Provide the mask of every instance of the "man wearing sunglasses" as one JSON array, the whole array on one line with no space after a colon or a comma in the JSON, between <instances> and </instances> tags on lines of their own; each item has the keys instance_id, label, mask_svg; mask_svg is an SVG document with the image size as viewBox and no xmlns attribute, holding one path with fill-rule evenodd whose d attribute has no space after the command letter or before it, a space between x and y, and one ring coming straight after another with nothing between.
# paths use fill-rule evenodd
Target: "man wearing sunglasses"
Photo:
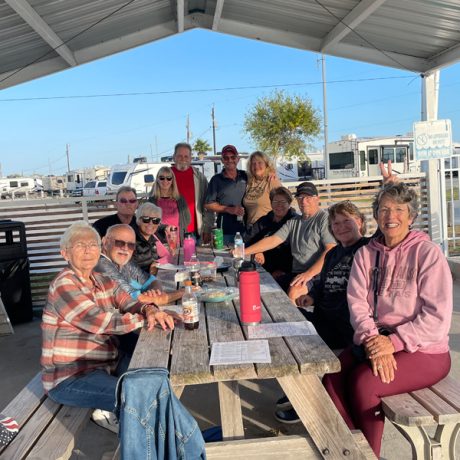
<instances>
[{"instance_id":1,"label":"man wearing sunglasses","mask_svg":"<svg viewBox=\"0 0 460 460\"><path fill-rule=\"evenodd\" d=\"M247 180L247 175L245 171L237 169L239 158L238 152L235 146L231 145L226 145L222 150L221 154L224 167L223 171L213 176L211 180L207 191L205 208L211 211L218 213L217 222L218 227L223 228L224 240L225 244L232 242L237 231L243 234L245 227L243 222L244 210L242 204L242 200L246 190Z\"/></svg>"},{"instance_id":2,"label":"man wearing sunglasses","mask_svg":"<svg viewBox=\"0 0 460 460\"><path fill-rule=\"evenodd\" d=\"M117 213L105 217L98 220L93 223L93 227L97 230L101 237L105 236L108 228L114 225L121 224L127 224L136 230L137 226L135 217L133 217L138 206L138 202L135 188L127 186L121 186L116 195L115 208L117 209Z\"/></svg>"},{"instance_id":3,"label":"man wearing sunglasses","mask_svg":"<svg viewBox=\"0 0 460 460\"><path fill-rule=\"evenodd\" d=\"M102 253L95 270L109 277L117 282L120 289L130 294L132 298L144 303L154 303L158 305L162 305L167 304L181 298L183 293L180 291L175 291L167 293L162 291L161 285L157 279L152 275L139 268L138 265L131 260L136 246L136 236L134 231L128 224L118 224L108 228L106 235L102 239Z\"/></svg>"},{"instance_id":4,"label":"man wearing sunglasses","mask_svg":"<svg viewBox=\"0 0 460 460\"><path fill-rule=\"evenodd\" d=\"M214 213L204 208L205 200L208 184L207 180L203 173L191 166L192 158L192 149L190 145L186 143L179 143L175 145L173 157L174 164L172 170L176 178L177 185L180 193L186 201L190 212L190 222L187 228L186 232L194 233L197 237L201 237L202 243L209 243L211 239L211 231L214 220Z\"/></svg>"}]
</instances>

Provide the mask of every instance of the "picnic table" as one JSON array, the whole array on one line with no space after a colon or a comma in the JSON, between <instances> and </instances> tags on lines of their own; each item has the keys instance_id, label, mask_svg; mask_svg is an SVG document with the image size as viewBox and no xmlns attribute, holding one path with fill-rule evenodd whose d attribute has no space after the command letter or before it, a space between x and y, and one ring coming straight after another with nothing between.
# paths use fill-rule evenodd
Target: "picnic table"
<instances>
[{"instance_id":1,"label":"picnic table","mask_svg":"<svg viewBox=\"0 0 460 460\"><path fill-rule=\"evenodd\" d=\"M223 437L229 452L236 453L237 440L244 440L244 434L239 387L239 381L275 378L285 392L314 443L310 455L301 458L354 459L369 458L368 452L348 428L323 387L321 380L322 374L340 371L340 362L318 335L268 338L271 360L270 364L209 365L212 343L248 340L247 328L241 325L239 318L239 300L222 303L201 303L199 328L191 331L179 325L172 331L161 331L157 329L152 332L142 330L130 365L130 369L156 367L169 369L171 383L178 398L186 385L217 383L218 387ZM303 321L304 317L292 304L270 275L260 268L261 285L271 286L270 292L262 293L262 323ZM232 268L228 272L220 274L214 284L222 287L235 285L234 272ZM158 274L165 288L175 289L174 271L160 270ZM271 455L276 449L272 438L265 438L257 444L261 458L269 458L264 453L264 440ZM211 260L215 257L212 249L199 247L196 252L200 260ZM279 456L287 456L280 444ZM224 261L231 262L229 253Z\"/></svg>"}]
</instances>

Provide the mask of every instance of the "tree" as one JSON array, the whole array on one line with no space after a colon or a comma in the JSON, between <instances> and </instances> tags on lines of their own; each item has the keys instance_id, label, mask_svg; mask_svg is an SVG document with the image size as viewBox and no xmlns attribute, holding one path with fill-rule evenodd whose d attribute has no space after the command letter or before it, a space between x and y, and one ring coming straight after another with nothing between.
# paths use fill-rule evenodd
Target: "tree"
<instances>
[{"instance_id":1,"label":"tree","mask_svg":"<svg viewBox=\"0 0 460 460\"><path fill-rule=\"evenodd\" d=\"M209 143L205 140L198 138L195 142L193 146L193 150L199 154L202 153L206 154L208 152L212 150L212 149Z\"/></svg>"},{"instance_id":2,"label":"tree","mask_svg":"<svg viewBox=\"0 0 460 460\"><path fill-rule=\"evenodd\" d=\"M272 95L258 99L256 105L245 115L244 128L258 148L274 158L281 156L291 159L295 157L306 160L305 148L310 144L312 139L320 134L321 118L310 99L296 95L292 96L282 91L275 91Z\"/></svg>"}]
</instances>

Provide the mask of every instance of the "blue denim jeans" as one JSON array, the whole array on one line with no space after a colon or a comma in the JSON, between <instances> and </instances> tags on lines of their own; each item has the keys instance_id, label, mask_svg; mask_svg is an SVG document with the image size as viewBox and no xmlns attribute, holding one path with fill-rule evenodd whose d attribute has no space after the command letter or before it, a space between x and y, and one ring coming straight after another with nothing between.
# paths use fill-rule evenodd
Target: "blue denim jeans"
<instances>
[{"instance_id":1,"label":"blue denim jeans","mask_svg":"<svg viewBox=\"0 0 460 460\"><path fill-rule=\"evenodd\" d=\"M137 369L129 371L120 377L117 389L117 413L119 417L121 429L120 434L121 460L197 460L206 458L204 441L196 421L176 397L171 387L166 369L154 368L152 369Z\"/></svg>"},{"instance_id":2,"label":"blue denim jeans","mask_svg":"<svg viewBox=\"0 0 460 460\"><path fill-rule=\"evenodd\" d=\"M82 374L78 374L70 377L48 392L49 397L56 402L66 405L80 407L101 409L113 412L115 408L116 389L118 378L127 371L137 341L138 335L134 333L130 333L119 337L120 344L119 349L120 359L115 372L112 376L104 370L98 369Z\"/></svg>"}]
</instances>

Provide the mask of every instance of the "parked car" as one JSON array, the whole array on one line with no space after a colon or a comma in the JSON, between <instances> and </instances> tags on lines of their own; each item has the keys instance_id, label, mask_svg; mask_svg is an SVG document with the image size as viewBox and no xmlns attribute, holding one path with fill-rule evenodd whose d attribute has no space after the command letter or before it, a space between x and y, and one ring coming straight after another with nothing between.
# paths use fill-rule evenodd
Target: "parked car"
<instances>
[{"instance_id":1,"label":"parked car","mask_svg":"<svg viewBox=\"0 0 460 460\"><path fill-rule=\"evenodd\" d=\"M105 195L107 192L107 181L88 181L83 188L83 196Z\"/></svg>"}]
</instances>

